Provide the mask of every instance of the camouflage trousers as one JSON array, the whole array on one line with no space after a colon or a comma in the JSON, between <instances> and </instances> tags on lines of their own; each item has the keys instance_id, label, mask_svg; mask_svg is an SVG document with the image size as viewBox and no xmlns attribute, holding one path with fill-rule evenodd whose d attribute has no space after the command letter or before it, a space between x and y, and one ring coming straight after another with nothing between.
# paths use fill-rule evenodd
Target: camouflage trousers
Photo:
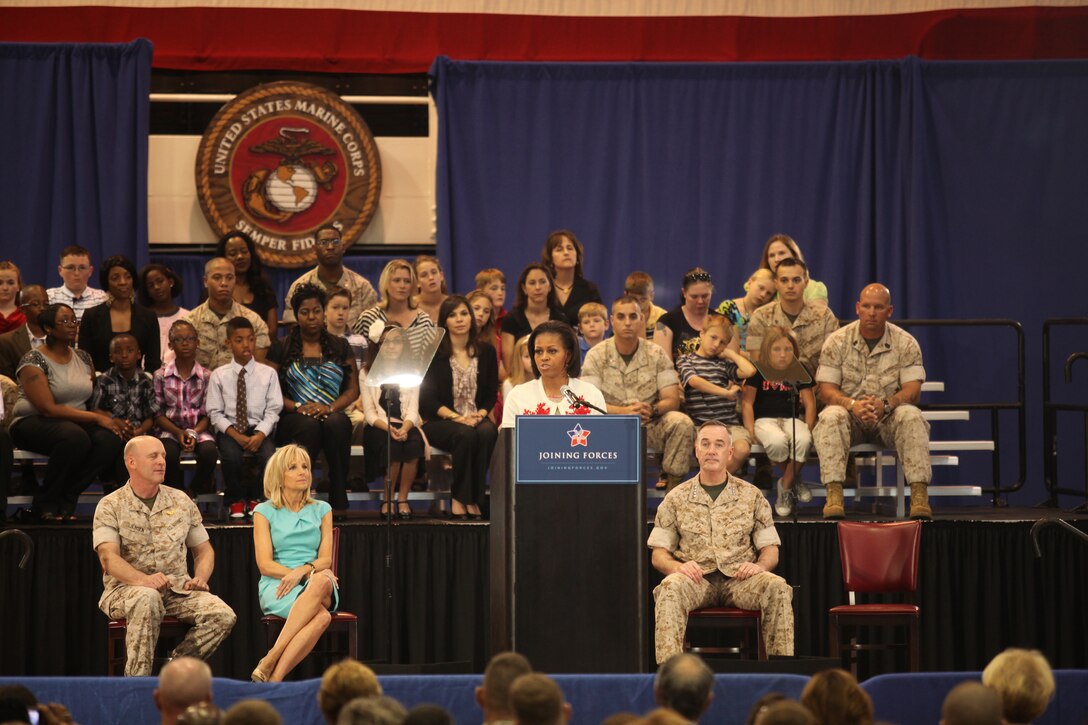
<instances>
[{"instance_id":1,"label":"camouflage trousers","mask_svg":"<svg viewBox=\"0 0 1088 725\"><path fill-rule=\"evenodd\" d=\"M823 483L840 483L844 481L849 447L861 443L879 442L884 446L895 450L903 468L906 483L929 483L932 475L929 447L929 423L923 418L920 410L913 405L905 404L897 407L873 428L864 427L844 408L838 405L828 406L820 413L813 437L820 464L821 479Z\"/></svg>"},{"instance_id":2,"label":"camouflage trousers","mask_svg":"<svg viewBox=\"0 0 1088 725\"><path fill-rule=\"evenodd\" d=\"M218 597L207 592L197 591L179 594L171 590L164 592L141 586L122 586L112 595L103 611L112 619L127 619L125 676L148 676L152 674L154 654L159 634L161 620L165 616L172 616L192 625L182 642L171 653L171 657L190 656L206 660L230 633L236 621L235 612Z\"/></svg>"},{"instance_id":3,"label":"camouflage trousers","mask_svg":"<svg viewBox=\"0 0 1088 725\"><path fill-rule=\"evenodd\" d=\"M694 449L695 427L690 417L678 411L670 411L647 424L646 429L648 447L661 451L661 470L666 474L685 477L691 468L691 459Z\"/></svg>"},{"instance_id":4,"label":"camouflage trousers","mask_svg":"<svg viewBox=\"0 0 1088 725\"><path fill-rule=\"evenodd\" d=\"M762 634L768 655L794 655L794 619L792 605L792 589L782 577L769 572L764 572L744 580L733 579L715 572L704 577L698 584L684 574L676 573L669 575L654 589L655 607L655 644L656 660L659 665L682 651L689 613L694 609L711 606L728 606L762 611Z\"/></svg>"}]
</instances>

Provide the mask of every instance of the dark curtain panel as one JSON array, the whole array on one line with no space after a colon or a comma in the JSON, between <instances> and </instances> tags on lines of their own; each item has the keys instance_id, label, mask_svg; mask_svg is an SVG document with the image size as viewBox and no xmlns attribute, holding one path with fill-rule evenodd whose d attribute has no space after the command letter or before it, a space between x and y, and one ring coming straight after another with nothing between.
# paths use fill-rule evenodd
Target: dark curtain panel
<instances>
[{"instance_id":1,"label":"dark curtain panel","mask_svg":"<svg viewBox=\"0 0 1088 725\"><path fill-rule=\"evenodd\" d=\"M112 254L124 254L141 267L148 259L147 218L147 167L149 99L152 44L143 39L124 44L0 44L0 138L4 139L6 173L0 175L0 218L4 219L4 256L16 257L25 283L37 282L50 287L62 284L56 271L61 248L76 243L89 249L93 264ZM89 283L99 287L96 274Z\"/></svg>"},{"instance_id":2,"label":"dark curtain panel","mask_svg":"<svg viewBox=\"0 0 1088 725\"><path fill-rule=\"evenodd\" d=\"M949 62L917 60L828 63L631 64L466 62L439 58L430 71L440 120L437 183L438 251L456 288L468 287L476 270L494 265L506 271L511 302L516 278L525 263L538 259L548 231L570 227L586 246L585 274L599 284L606 301L620 294L626 273L641 268L654 276L658 305L673 308L684 270L700 264L715 277L714 302L739 295L769 235L785 231L798 241L816 279L827 283L832 311L853 320L858 289L875 279L891 287L896 318L1007 317L1022 321L1027 331L1028 400L1039 400L1039 329L1044 318L1088 314L1080 288L1061 279L1088 262L1088 133L1088 61ZM1016 337L1003 331L963 332L919 332L930 379L946 381L948 394L927 398L936 402L993 402L1013 399L1016 389ZM946 482L990 485L989 456L970 453ZM971 422L936 426L945 439L992 439L988 419L976 414ZM1029 435L1031 489L1019 503L1034 503L1042 497L1037 436ZM1011 418L1004 423L1003 486L1017 481ZM1080 463L1079 426L1063 446L1064 459ZM1027 431L1039 429L1033 406ZM1072 349L1085 349L1081 334Z\"/></svg>"},{"instance_id":3,"label":"dark curtain panel","mask_svg":"<svg viewBox=\"0 0 1088 725\"><path fill-rule=\"evenodd\" d=\"M10 537L0 541L0 568L4 582L0 605L0 674L48 676L106 674L106 618L96 606L102 591L101 573L88 528L31 527L28 531L35 543L33 558L25 571L16 569L18 547ZM481 671L488 658L486 638L488 581L487 526L397 526L393 536L393 663L470 662L475 671ZM238 614L238 624L210 663L218 676L246 679L266 647L256 587L259 576L253 555L251 526L210 528L217 563L210 585ZM342 527L339 569L342 609L359 616L359 658L388 662L388 624L384 580L385 531L379 526ZM319 676L327 663L311 656L293 675L298 678Z\"/></svg>"}]
</instances>

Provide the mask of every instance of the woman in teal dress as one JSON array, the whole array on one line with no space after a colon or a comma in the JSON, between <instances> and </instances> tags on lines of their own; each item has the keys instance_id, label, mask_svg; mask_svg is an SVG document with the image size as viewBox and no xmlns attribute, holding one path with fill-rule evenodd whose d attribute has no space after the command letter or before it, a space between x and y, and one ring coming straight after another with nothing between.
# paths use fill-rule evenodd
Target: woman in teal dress
<instances>
[{"instance_id":1,"label":"woman in teal dress","mask_svg":"<svg viewBox=\"0 0 1088 725\"><path fill-rule=\"evenodd\" d=\"M338 581L332 569L332 514L330 504L310 498L312 464L305 448L292 444L278 449L267 464L264 477L264 492L267 500L254 509L254 545L256 560L261 576L258 586L260 603L263 613L283 617L287 620L274 646L260 661L250 676L254 682L281 681L312 649L327 628L338 605Z\"/></svg>"}]
</instances>

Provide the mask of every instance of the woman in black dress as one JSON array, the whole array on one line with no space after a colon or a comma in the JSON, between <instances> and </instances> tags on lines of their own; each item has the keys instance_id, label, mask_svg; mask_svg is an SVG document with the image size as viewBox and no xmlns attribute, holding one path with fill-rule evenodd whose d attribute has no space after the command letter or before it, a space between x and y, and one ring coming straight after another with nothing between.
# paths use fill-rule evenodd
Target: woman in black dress
<instances>
[{"instance_id":1,"label":"woman in black dress","mask_svg":"<svg viewBox=\"0 0 1088 725\"><path fill-rule=\"evenodd\" d=\"M579 321L578 314L582 305L588 302L602 302L597 285L583 277L584 247L571 231L563 229L551 233L547 238L541 256L542 262L552 274L557 302L572 327L577 331Z\"/></svg>"},{"instance_id":2,"label":"woman in black dress","mask_svg":"<svg viewBox=\"0 0 1088 725\"><path fill-rule=\"evenodd\" d=\"M568 321L566 315L560 308L556 299L553 278L548 267L540 263L531 263L523 269L517 284L514 307L503 318L501 325L501 334L502 360L512 359L514 345L517 340L529 334L540 324L548 320Z\"/></svg>"},{"instance_id":3,"label":"woman in black dress","mask_svg":"<svg viewBox=\"0 0 1088 725\"><path fill-rule=\"evenodd\" d=\"M110 343L114 336L121 333L130 333L137 339L143 358L143 369L151 374L161 366L160 330L157 315L149 309L136 303L135 287L137 276L135 265L125 256L115 255L104 260L99 273L101 287L107 291L107 302L86 310L81 321L78 334L78 347L91 355L96 372L106 372L112 365L109 352Z\"/></svg>"}]
</instances>

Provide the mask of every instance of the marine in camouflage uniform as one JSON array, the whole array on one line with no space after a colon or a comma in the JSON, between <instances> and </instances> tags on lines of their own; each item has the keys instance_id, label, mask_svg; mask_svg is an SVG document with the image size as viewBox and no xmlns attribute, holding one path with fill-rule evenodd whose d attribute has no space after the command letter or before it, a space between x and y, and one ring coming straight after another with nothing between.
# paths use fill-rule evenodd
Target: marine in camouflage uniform
<instances>
[{"instance_id":1,"label":"marine in camouflage uniform","mask_svg":"<svg viewBox=\"0 0 1088 725\"><path fill-rule=\"evenodd\" d=\"M881 445L896 450L906 480L911 486L911 518L931 518L927 488L932 476L929 442L929 425L916 405L925 376L921 350L915 338L887 320L892 310L890 293L882 285L874 284L863 289L858 302L859 319L835 332L824 343L820 365L815 376L825 408L821 411L813 436L820 463L821 479L828 488L825 518L843 518L842 491L849 447L861 443L879 441Z\"/></svg>"},{"instance_id":2,"label":"marine in camouflage uniform","mask_svg":"<svg viewBox=\"0 0 1088 725\"><path fill-rule=\"evenodd\" d=\"M810 373L816 370L820 363L821 349L827 337L840 328L838 319L826 305L804 299L804 292L809 283L807 265L796 259L781 260L775 274L775 282L778 293L778 299L757 309L752 313L748 323L746 343L746 351L757 360L765 332L773 326L781 326L792 332L798 344L800 361ZM796 314L791 318L786 309L796 310ZM793 280L800 278L800 284L794 284Z\"/></svg>"},{"instance_id":3,"label":"marine in camouflage uniform","mask_svg":"<svg viewBox=\"0 0 1088 725\"><path fill-rule=\"evenodd\" d=\"M214 558L208 534L202 523L200 512L186 494L174 488L159 485L152 504L136 496L131 479L126 485L103 498L96 508L93 525L93 545L103 563L103 593L99 603L100 609L112 619L127 619L125 676L147 676L152 674L152 665L162 616L173 616L193 626L171 655L207 659L232 630L237 616L226 603L206 590L206 580L211 574ZM124 584L122 579L132 581L141 574L147 576L163 575L166 579L161 589L134 583ZM187 568L187 552L190 548L194 554L196 577L190 577ZM132 441L151 441L161 450L162 446L156 439L143 436ZM130 442L125 456L131 477L130 455L133 447Z\"/></svg>"},{"instance_id":4,"label":"marine in camouflage uniform","mask_svg":"<svg viewBox=\"0 0 1088 725\"><path fill-rule=\"evenodd\" d=\"M682 650L688 615L693 609L709 606L731 606L761 611L764 642L769 655L792 655L794 651L794 625L791 588L784 579L770 571L777 563L780 539L774 526L770 505L758 488L726 473L725 488L713 499L703 487L699 476L682 483L667 495L658 510L647 544L654 552L654 566L667 575L655 591L655 639L656 661L661 664ZM686 571L674 571L677 562L684 566L693 561L701 573L698 582ZM701 427L696 446L702 469L706 471L708 464L699 453L708 423ZM716 460L712 462L724 472L724 464ZM726 462L729 456L721 453L718 458Z\"/></svg>"},{"instance_id":5,"label":"marine in camouflage uniform","mask_svg":"<svg viewBox=\"0 0 1088 725\"><path fill-rule=\"evenodd\" d=\"M597 387L604 396L609 412L642 415L647 437L647 446L662 451L661 470L672 487L679 484L690 471L690 461L695 432L694 424L689 416L680 411L680 378L673 364L660 347L642 338L642 322L641 309L635 299L624 297L613 303L612 323L615 337L603 341L589 350L583 363L580 379ZM629 362L624 360L620 347L632 350Z\"/></svg>"}]
</instances>

